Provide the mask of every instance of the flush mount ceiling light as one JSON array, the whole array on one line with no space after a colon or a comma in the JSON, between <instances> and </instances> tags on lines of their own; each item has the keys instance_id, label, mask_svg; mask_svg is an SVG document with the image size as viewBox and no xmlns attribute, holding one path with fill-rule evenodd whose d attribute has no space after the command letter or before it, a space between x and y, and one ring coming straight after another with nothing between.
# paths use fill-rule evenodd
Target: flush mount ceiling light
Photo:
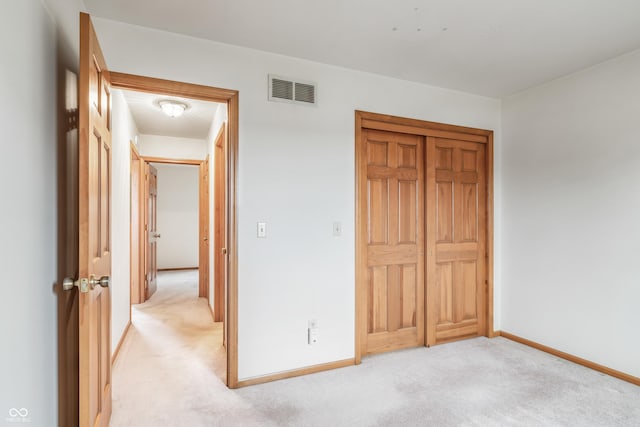
<instances>
[{"instance_id":1,"label":"flush mount ceiling light","mask_svg":"<svg viewBox=\"0 0 640 427\"><path fill-rule=\"evenodd\" d=\"M181 116L185 111L188 107L187 105L181 102L176 101L172 100L162 100L158 102L158 104L162 111L168 116L173 118Z\"/></svg>"}]
</instances>

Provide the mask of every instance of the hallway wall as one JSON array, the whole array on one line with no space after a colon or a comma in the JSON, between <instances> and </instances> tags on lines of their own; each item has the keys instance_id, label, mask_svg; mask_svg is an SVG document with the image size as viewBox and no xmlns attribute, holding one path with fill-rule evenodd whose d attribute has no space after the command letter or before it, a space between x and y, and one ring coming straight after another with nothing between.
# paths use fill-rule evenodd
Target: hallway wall
<instances>
[{"instance_id":1,"label":"hallway wall","mask_svg":"<svg viewBox=\"0 0 640 427\"><path fill-rule=\"evenodd\" d=\"M205 140L200 139L173 137L158 135L151 135L143 134L139 136L139 151L142 156L158 157L180 159L185 159L204 160L208 152Z\"/></svg>"},{"instance_id":2,"label":"hallway wall","mask_svg":"<svg viewBox=\"0 0 640 427\"><path fill-rule=\"evenodd\" d=\"M131 273L130 254L130 201L131 161L130 144L138 133L136 124L131 114L123 94L121 90L112 90L112 197L111 210L112 270L111 297L112 325L111 330L112 354L114 353L130 320Z\"/></svg>"}]
</instances>

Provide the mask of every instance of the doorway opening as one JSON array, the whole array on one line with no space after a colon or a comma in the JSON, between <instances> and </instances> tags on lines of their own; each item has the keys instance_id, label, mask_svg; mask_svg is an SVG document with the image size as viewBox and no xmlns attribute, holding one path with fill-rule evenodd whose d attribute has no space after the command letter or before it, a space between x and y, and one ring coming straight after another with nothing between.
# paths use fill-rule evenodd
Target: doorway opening
<instances>
[{"instance_id":1,"label":"doorway opening","mask_svg":"<svg viewBox=\"0 0 640 427\"><path fill-rule=\"evenodd\" d=\"M143 303L155 292L157 271L198 270L198 297L209 298L210 240L209 225L210 221L209 196L209 156L202 160L181 159L140 156L132 143L132 189L131 193L132 241L132 260L137 257L143 261L141 270L131 262L131 304ZM134 182L139 182L142 178L142 182L134 193ZM133 240L136 235L143 235L142 239ZM144 176L140 178L138 171L144 171ZM140 225L134 230L133 222Z\"/></svg>"},{"instance_id":2,"label":"doorway opening","mask_svg":"<svg viewBox=\"0 0 640 427\"><path fill-rule=\"evenodd\" d=\"M209 156L168 156L165 152L149 153L139 148L142 141L131 141L131 207L131 303L143 302L150 294L147 266L150 243L149 232L154 230L144 229L145 220L149 219L148 177L145 181L147 165L186 165L197 166L199 174L198 251L198 295L208 300L215 321L223 323L223 333L226 358L226 367L223 380L229 388L237 387L237 280L235 202L238 132L238 93L234 91L152 78L111 72L112 89L155 95L159 97L186 99L188 104L199 102L217 103L225 109L226 123L220 124L214 136L209 154L216 167L210 169ZM219 188L212 188L215 179ZM224 166L223 173L219 173L220 166ZM156 234L162 235L162 230L156 230ZM216 265L211 273L209 266ZM212 192L216 198L214 206ZM138 206L138 212L133 211Z\"/></svg>"}]
</instances>

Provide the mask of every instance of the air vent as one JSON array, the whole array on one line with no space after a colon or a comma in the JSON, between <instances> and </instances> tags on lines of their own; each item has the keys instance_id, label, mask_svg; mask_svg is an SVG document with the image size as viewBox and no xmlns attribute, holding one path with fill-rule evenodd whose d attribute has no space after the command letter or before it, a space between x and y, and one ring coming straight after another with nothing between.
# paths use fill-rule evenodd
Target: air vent
<instances>
[{"instance_id":1,"label":"air vent","mask_svg":"<svg viewBox=\"0 0 640 427\"><path fill-rule=\"evenodd\" d=\"M269 101L282 102L298 103L310 105L316 105L317 101L316 86L314 83L301 81L272 75L269 75Z\"/></svg>"},{"instance_id":2,"label":"air vent","mask_svg":"<svg viewBox=\"0 0 640 427\"><path fill-rule=\"evenodd\" d=\"M299 102L303 102L308 103L315 104L315 86L311 84L301 83L295 82L295 100Z\"/></svg>"},{"instance_id":3,"label":"air vent","mask_svg":"<svg viewBox=\"0 0 640 427\"><path fill-rule=\"evenodd\" d=\"M271 97L276 98L282 100L293 100L293 89L294 85L293 82L275 78L271 79Z\"/></svg>"}]
</instances>

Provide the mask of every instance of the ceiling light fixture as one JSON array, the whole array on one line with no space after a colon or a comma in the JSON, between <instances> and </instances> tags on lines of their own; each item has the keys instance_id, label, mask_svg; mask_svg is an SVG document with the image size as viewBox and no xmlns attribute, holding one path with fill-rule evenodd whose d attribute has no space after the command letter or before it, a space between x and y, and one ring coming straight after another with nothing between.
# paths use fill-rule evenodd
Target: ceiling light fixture
<instances>
[{"instance_id":1,"label":"ceiling light fixture","mask_svg":"<svg viewBox=\"0 0 640 427\"><path fill-rule=\"evenodd\" d=\"M157 102L163 112L168 116L173 118L181 116L185 111L187 109L187 105L183 103L177 101L169 100L164 100Z\"/></svg>"}]
</instances>

